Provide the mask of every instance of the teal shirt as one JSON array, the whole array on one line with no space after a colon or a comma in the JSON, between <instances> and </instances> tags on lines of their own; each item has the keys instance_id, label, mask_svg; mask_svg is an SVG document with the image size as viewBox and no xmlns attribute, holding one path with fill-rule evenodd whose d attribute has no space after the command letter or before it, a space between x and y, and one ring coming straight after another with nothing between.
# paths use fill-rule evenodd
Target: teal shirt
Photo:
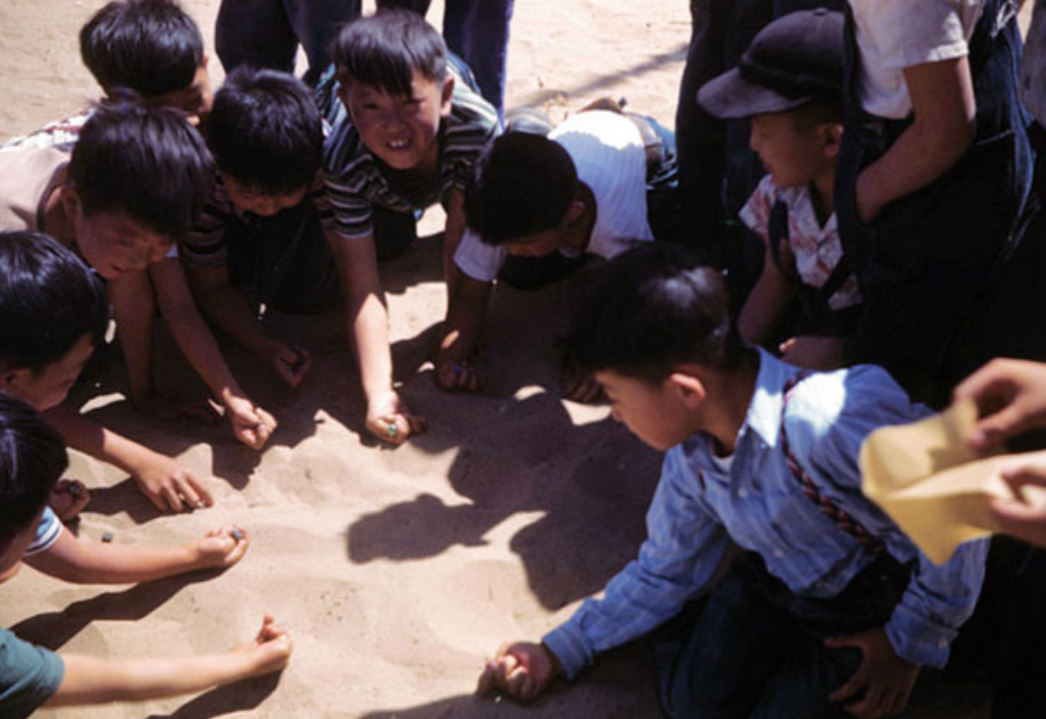
<instances>
[{"instance_id":1,"label":"teal shirt","mask_svg":"<svg viewBox=\"0 0 1046 719\"><path fill-rule=\"evenodd\" d=\"M55 653L21 640L8 630L0 629L0 717L7 719L21 719L29 716L56 693L63 679L65 667L61 658Z\"/></svg>"}]
</instances>

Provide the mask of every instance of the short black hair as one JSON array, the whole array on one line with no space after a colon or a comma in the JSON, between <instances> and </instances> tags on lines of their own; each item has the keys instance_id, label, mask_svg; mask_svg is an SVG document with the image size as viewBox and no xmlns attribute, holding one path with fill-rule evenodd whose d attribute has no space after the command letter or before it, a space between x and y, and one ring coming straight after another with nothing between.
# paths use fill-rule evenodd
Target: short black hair
<instances>
[{"instance_id":1,"label":"short black hair","mask_svg":"<svg viewBox=\"0 0 1046 719\"><path fill-rule=\"evenodd\" d=\"M441 35L417 13L406 9L397 8L381 10L372 15L359 17L344 26L334 44L332 54L338 80L343 84L356 82L376 87L393 96L410 96L412 92L412 79L415 72L432 81L443 83L447 73L447 47Z\"/></svg>"},{"instance_id":2,"label":"short black hair","mask_svg":"<svg viewBox=\"0 0 1046 719\"><path fill-rule=\"evenodd\" d=\"M524 132L510 132L493 139L484 149L474 164L470 183L466 191L465 210L467 224L488 244L496 245L555 228L562 221L576 197L579 182L576 167L569 153L558 143L543 136Z\"/></svg>"},{"instance_id":3,"label":"short black hair","mask_svg":"<svg viewBox=\"0 0 1046 719\"><path fill-rule=\"evenodd\" d=\"M176 239L184 233L195 219L212 188L214 179L213 161L203 139L178 111L160 107L148 107L138 103L117 102L97 105L81 130L70 160L69 175L81 200L85 214L109 211L122 211L158 234Z\"/></svg>"},{"instance_id":4,"label":"short black hair","mask_svg":"<svg viewBox=\"0 0 1046 719\"><path fill-rule=\"evenodd\" d=\"M12 367L29 369L37 374L64 357L80 339L87 336L95 345L103 339L110 319L110 305L103 283L75 254L46 234L23 232L0 232L0 362Z\"/></svg>"},{"instance_id":5,"label":"short black hair","mask_svg":"<svg viewBox=\"0 0 1046 719\"><path fill-rule=\"evenodd\" d=\"M80 30L80 51L84 63L100 85L107 91L120 87L130 89L145 97L150 98L185 89L192 84L198 67L203 63L204 51L203 39L196 23L174 0L115 0L102 7Z\"/></svg>"},{"instance_id":6,"label":"short black hair","mask_svg":"<svg viewBox=\"0 0 1046 719\"><path fill-rule=\"evenodd\" d=\"M215 96L213 108L206 124L207 141L219 170L243 185L267 195L283 195L298 191L312 182L321 165L324 139L321 117L313 95L301 81L289 74L272 70L240 68L230 74Z\"/></svg>"},{"instance_id":7,"label":"short black hair","mask_svg":"<svg viewBox=\"0 0 1046 719\"><path fill-rule=\"evenodd\" d=\"M68 458L64 442L60 434L46 422L36 410L24 402L0 393L0 549L4 548L19 534L26 531L47 502L49 493L68 466Z\"/></svg>"},{"instance_id":8,"label":"short black hair","mask_svg":"<svg viewBox=\"0 0 1046 719\"><path fill-rule=\"evenodd\" d=\"M683 363L693 363L716 370L728 370L736 367L744 356L744 349L733 320L727 291L721 273L713 268L700 265L695 256L681 248L661 243L644 242L579 277L572 304L574 309L561 345L569 362L584 372L608 371L654 383L662 381Z\"/></svg>"}]
</instances>

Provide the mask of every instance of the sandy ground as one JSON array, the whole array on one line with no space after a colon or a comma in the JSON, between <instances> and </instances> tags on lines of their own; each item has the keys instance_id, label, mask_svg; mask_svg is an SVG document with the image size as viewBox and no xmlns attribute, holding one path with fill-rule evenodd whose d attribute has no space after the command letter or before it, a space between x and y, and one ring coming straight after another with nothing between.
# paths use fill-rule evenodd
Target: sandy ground
<instances>
[{"instance_id":1,"label":"sandy ground","mask_svg":"<svg viewBox=\"0 0 1046 719\"><path fill-rule=\"evenodd\" d=\"M339 316L267 318L274 335L307 344L317 357L311 376L297 392L285 389L251 358L232 346L227 356L248 392L278 416L281 428L261 455L238 445L222 428L156 423L136 416L121 396L122 366L116 361L98 389L81 397L91 415L177 458L212 481L218 506L186 516L159 516L122 473L76 454L70 472L96 490L77 531L91 542L110 530L121 544L179 544L233 520L248 528L254 540L245 561L223 574L194 576L133 587L70 587L27 570L3 589L0 623L51 648L111 656L221 651L252 636L264 612L272 612L294 635L295 655L285 674L214 690L197 697L39 715L94 718L251 716L272 717L659 717L649 658L639 645L615 652L594 672L527 709L470 696L482 661L506 638L535 638L568 616L577 601L600 588L634 553L643 536L643 515L655 482L660 458L609 419L607 409L561 401L550 351L564 288L526 294L500 290L494 297L489 334L490 389L486 397L452 396L436 391L427 359L446 302L438 277L438 241L433 238L383 270L390 301L396 370L408 401L431 421L430 433L392 452L362 437L362 400ZM509 106L546 103L563 111L607 93L671 126L690 24L684 0L533 0L517 4L510 51ZM0 18L0 139L18 135L83 107L99 90L78 59L76 31L103 0L2 0ZM980 716L984 693L951 685L925 696L918 716ZM162 330L157 377L161 389L186 397L203 390ZM183 0L209 40L218 0ZM437 212L424 219L425 234L436 235L442 225ZM443 7L438 0L429 15L438 22ZM216 85L222 69L211 59Z\"/></svg>"}]
</instances>

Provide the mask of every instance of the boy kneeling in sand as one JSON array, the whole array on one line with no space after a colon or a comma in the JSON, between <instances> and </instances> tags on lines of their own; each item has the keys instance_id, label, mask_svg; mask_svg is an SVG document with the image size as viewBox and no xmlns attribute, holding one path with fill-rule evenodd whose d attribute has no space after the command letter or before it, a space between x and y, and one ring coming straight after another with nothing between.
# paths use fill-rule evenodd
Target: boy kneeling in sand
<instances>
[{"instance_id":1,"label":"boy kneeling in sand","mask_svg":"<svg viewBox=\"0 0 1046 719\"><path fill-rule=\"evenodd\" d=\"M291 639L266 616L257 638L224 654L190 657L146 658L118 660L73 654L56 654L18 639L13 633L0 628L0 714L7 719L22 719L41 706L64 706L143 700L200 691L210 687L279 670L285 667L291 652ZM0 395L0 583L13 577L26 550L37 540L37 529L51 488L68 465L63 439L31 407L11 397Z\"/></svg>"},{"instance_id":2,"label":"boy kneeling in sand","mask_svg":"<svg viewBox=\"0 0 1046 719\"><path fill-rule=\"evenodd\" d=\"M450 299L436 366L436 382L445 389L478 390L482 381L474 357L483 327L492 284L498 276L531 258L593 255L607 259L627 249L636 240L653 240L647 212L646 159L642 136L634 123L624 115L602 109L577 113L554 129L547 137L523 132L510 132L494 140L479 158L464 202L468 227L453 259L463 276ZM566 397L586 402L598 396L598 388L589 380L565 372L561 382Z\"/></svg>"},{"instance_id":3,"label":"boy kneeling in sand","mask_svg":"<svg viewBox=\"0 0 1046 719\"><path fill-rule=\"evenodd\" d=\"M586 600L570 620L545 636L541 644L517 643L502 647L481 676L480 691L496 688L525 699L537 697L558 675L573 679L601 652L661 628L653 638L664 706L672 717L741 717L886 716L904 708L922 665L943 667L958 629L973 611L983 580L988 541L965 543L945 566L935 567L861 491L857 457L863 439L878 426L911 422L925 415L883 370L869 365L828 373L812 373L783 363L764 351L744 348L732 323L722 276L671 246L646 245L626 252L593 272L580 295L563 344L580 368L593 372L613 403L613 415L650 446L667 451L660 481L647 516L649 534L636 559L607 584L604 598ZM746 551L735 557L717 583L712 580L733 543Z\"/></svg>"}]
</instances>

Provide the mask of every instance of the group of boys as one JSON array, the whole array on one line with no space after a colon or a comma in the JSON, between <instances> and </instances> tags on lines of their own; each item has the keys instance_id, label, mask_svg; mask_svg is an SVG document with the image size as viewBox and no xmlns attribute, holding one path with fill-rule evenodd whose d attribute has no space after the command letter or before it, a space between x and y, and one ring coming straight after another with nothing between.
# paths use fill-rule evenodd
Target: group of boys
<instances>
[{"instance_id":1,"label":"group of boys","mask_svg":"<svg viewBox=\"0 0 1046 719\"><path fill-rule=\"evenodd\" d=\"M886 716L903 710L922 666L943 667L960 627L974 611L986 572L988 541L966 543L944 566L936 566L861 492L857 455L864 437L880 426L910 422L926 414L886 372L871 365L818 374L842 366L862 292L843 256L835 220L835 167L842 136L843 19L822 9L786 16L758 34L738 68L703 87L698 101L717 117L751 119L751 147L769 172L739 216L765 243L765 269L737 318L721 275L654 238L647 205L648 161L640 128L626 115L607 109L580 111L547 134L503 127L497 110L478 94L469 69L418 14L387 10L346 24L332 45L333 62L310 87L283 71L237 68L212 98L200 30L173 0L113 0L83 27L80 51L107 96L90 110L0 148L0 437L1 571L21 562L69 581L132 582L237 563L249 546L245 529L228 526L181 549L135 549L77 541L60 523L80 510L90 495L79 483L60 483L65 443L126 470L160 510L207 506L213 501L204 483L174 461L94 423L62 403L83 367L103 346L112 307L132 401L143 411L172 412L153 387L152 338L157 311L242 442L260 451L278 420L245 395L210 330L214 325L260 359L289 387L301 385L312 363L306 346L269 336L257 308L306 313L331 307L340 296L366 402L366 427L378 440L398 445L427 428L396 392L379 261L397 257L415 240L417 214L437 201L447 210L441 262L449 300L435 360L435 381L446 390L478 391L483 385L480 351L486 306L495 281L531 288L574 271L586 254L608 260L585 274L564 340L564 396L587 401L606 392L615 418L667 456L639 557L540 644L509 644L487 665L480 685L531 700L559 676L574 678L599 652L652 632L664 706L671 716ZM290 639L267 616L257 640L226 655L124 664L46 652L3 632L0 701L5 716L27 716L37 705L134 699L192 691L283 667L291 654Z\"/></svg>"}]
</instances>

